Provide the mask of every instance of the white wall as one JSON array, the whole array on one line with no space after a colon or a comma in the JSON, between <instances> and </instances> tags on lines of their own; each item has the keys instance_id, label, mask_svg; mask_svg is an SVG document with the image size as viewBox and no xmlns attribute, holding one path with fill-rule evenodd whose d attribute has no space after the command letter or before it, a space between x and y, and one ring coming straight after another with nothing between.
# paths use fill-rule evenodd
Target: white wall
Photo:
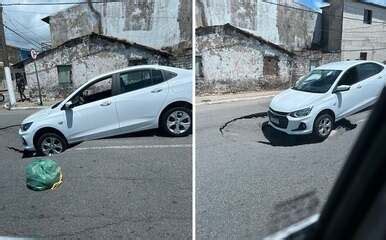
<instances>
[{"instance_id":1,"label":"white wall","mask_svg":"<svg viewBox=\"0 0 386 240\"><path fill-rule=\"evenodd\" d=\"M352 59L359 59L360 55L360 52L367 52L367 60L374 60L382 62L386 61L386 8L377 7L372 5L355 2L351 0L345 0L344 13L342 36L342 60ZM363 23L364 9L368 9L373 11L372 25ZM351 20L351 18L357 19L359 20ZM351 51L356 50L358 51Z\"/></svg>"}]
</instances>

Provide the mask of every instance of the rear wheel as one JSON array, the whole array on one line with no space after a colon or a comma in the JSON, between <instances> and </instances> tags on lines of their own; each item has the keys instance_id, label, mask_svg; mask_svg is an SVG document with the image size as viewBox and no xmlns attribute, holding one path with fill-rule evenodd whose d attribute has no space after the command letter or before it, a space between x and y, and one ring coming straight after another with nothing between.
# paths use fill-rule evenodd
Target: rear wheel
<instances>
[{"instance_id":1,"label":"rear wheel","mask_svg":"<svg viewBox=\"0 0 386 240\"><path fill-rule=\"evenodd\" d=\"M67 144L65 139L57 133L49 132L48 133L44 133L39 137L36 145L37 151L40 155L48 156L61 153L62 152L67 148Z\"/></svg>"},{"instance_id":2,"label":"rear wheel","mask_svg":"<svg viewBox=\"0 0 386 240\"><path fill-rule=\"evenodd\" d=\"M333 118L330 114L326 113L323 113L317 117L314 123L313 132L314 136L319 139L323 140L327 138L330 134L333 128L333 123L334 125Z\"/></svg>"},{"instance_id":3,"label":"rear wheel","mask_svg":"<svg viewBox=\"0 0 386 240\"><path fill-rule=\"evenodd\" d=\"M162 116L161 118L161 122L160 122L162 130L166 133L171 136L177 137L181 137L186 136L190 134L192 130L192 113L190 109L183 107L173 107L165 112Z\"/></svg>"}]
</instances>

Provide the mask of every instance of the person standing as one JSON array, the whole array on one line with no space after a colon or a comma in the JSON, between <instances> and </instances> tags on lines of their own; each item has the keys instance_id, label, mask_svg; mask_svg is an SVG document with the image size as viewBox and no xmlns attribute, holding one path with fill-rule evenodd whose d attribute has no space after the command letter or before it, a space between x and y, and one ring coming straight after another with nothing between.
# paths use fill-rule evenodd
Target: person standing
<instances>
[{"instance_id":1,"label":"person standing","mask_svg":"<svg viewBox=\"0 0 386 240\"><path fill-rule=\"evenodd\" d=\"M25 82L23 77L22 74L18 73L16 73L16 86L17 84L18 91L20 95L21 101L23 102L28 99L27 98L24 93L25 89Z\"/></svg>"}]
</instances>

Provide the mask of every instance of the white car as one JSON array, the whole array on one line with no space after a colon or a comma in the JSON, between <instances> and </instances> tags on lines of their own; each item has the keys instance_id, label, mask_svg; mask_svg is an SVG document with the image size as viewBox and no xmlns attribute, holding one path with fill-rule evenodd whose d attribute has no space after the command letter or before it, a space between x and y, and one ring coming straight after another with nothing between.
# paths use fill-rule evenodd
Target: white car
<instances>
[{"instance_id":1,"label":"white car","mask_svg":"<svg viewBox=\"0 0 386 240\"><path fill-rule=\"evenodd\" d=\"M335 122L370 106L376 102L380 94L386 83L386 73L385 66L380 63L372 61L345 61L326 64L314 69L306 76L297 81L295 86L282 92L273 98L268 111L269 121L269 125L276 129L291 135L309 134L312 133L319 139L324 139L328 137L332 130Z\"/></svg>"},{"instance_id":2,"label":"white car","mask_svg":"<svg viewBox=\"0 0 386 240\"><path fill-rule=\"evenodd\" d=\"M171 136L185 136L191 133L192 125L192 71L176 68L154 65L142 65L115 71L94 78L81 86L61 102L56 104L49 108L38 112L23 120L19 133L22 139L25 151L36 151L41 154L46 155L57 154L64 151L70 144L82 141L106 137L156 128L160 128Z\"/></svg>"}]
</instances>

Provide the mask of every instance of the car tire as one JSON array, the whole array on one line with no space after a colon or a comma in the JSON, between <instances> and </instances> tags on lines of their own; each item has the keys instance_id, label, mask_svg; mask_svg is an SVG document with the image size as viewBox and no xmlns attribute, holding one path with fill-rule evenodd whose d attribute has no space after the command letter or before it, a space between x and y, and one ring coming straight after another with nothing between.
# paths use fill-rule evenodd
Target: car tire
<instances>
[{"instance_id":1,"label":"car tire","mask_svg":"<svg viewBox=\"0 0 386 240\"><path fill-rule=\"evenodd\" d=\"M162 114L160 122L160 127L167 135L175 137L181 137L188 136L192 131L192 113L191 109L184 107L174 107L167 110L167 111Z\"/></svg>"},{"instance_id":2,"label":"car tire","mask_svg":"<svg viewBox=\"0 0 386 240\"><path fill-rule=\"evenodd\" d=\"M314 137L320 140L323 140L327 138L330 134L333 129L334 125L334 121L332 116L330 114L326 113L322 113L315 119L313 129L313 133Z\"/></svg>"},{"instance_id":3,"label":"car tire","mask_svg":"<svg viewBox=\"0 0 386 240\"><path fill-rule=\"evenodd\" d=\"M47 132L45 133L44 133L40 136L39 137L37 141L36 148L37 152L39 155L48 156L61 153L66 150L67 146L67 143L65 139L60 135L56 133L52 132Z\"/></svg>"}]
</instances>

